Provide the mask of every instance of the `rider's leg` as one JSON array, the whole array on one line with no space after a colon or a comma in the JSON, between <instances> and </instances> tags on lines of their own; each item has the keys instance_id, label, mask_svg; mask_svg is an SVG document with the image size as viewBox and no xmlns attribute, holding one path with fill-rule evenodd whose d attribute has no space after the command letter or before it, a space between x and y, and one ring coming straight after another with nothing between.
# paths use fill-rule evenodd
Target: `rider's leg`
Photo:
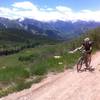
<instances>
[{"instance_id":1,"label":"rider's leg","mask_svg":"<svg viewBox=\"0 0 100 100\"><path fill-rule=\"evenodd\" d=\"M87 70L93 71L95 69L90 68L93 66L90 66L91 62L91 54L87 54L87 57L85 65L86 63L86 69L89 69Z\"/></svg>"},{"instance_id":2,"label":"rider's leg","mask_svg":"<svg viewBox=\"0 0 100 100\"><path fill-rule=\"evenodd\" d=\"M88 54L88 57L89 67L91 63L91 54Z\"/></svg>"},{"instance_id":3,"label":"rider's leg","mask_svg":"<svg viewBox=\"0 0 100 100\"><path fill-rule=\"evenodd\" d=\"M89 63L90 59L89 57L91 56L88 54L87 53L85 61L85 65L88 70L90 63L90 61Z\"/></svg>"},{"instance_id":4,"label":"rider's leg","mask_svg":"<svg viewBox=\"0 0 100 100\"><path fill-rule=\"evenodd\" d=\"M94 71L94 68L90 65L91 63L91 52L89 55L89 69L90 71Z\"/></svg>"}]
</instances>

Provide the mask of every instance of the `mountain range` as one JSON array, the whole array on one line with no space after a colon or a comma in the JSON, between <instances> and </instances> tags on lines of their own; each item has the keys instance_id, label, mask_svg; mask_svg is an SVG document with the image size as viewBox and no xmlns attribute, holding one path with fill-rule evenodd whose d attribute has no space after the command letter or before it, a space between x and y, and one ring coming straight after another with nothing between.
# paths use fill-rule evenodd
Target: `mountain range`
<instances>
[{"instance_id":1,"label":"mountain range","mask_svg":"<svg viewBox=\"0 0 100 100\"><path fill-rule=\"evenodd\" d=\"M44 22L32 19L27 18L21 19L20 18L15 20L11 20L7 18L0 17L0 30L4 29L8 30L7 29L11 30L9 29L13 30L12 29L18 30L22 30L28 34L40 36L43 36L51 39L60 40L68 40L73 38L76 37L81 36L79 35L83 34L87 31L91 29L93 29L100 26L100 22L90 21L85 21L79 20L75 22L69 21L63 21L59 20L55 21Z\"/></svg>"}]
</instances>

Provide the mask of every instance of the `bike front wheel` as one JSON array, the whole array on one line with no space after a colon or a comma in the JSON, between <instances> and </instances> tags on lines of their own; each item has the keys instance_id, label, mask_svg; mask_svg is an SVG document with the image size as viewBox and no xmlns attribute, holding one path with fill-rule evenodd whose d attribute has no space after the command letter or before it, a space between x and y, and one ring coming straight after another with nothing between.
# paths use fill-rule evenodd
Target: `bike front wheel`
<instances>
[{"instance_id":1,"label":"bike front wheel","mask_svg":"<svg viewBox=\"0 0 100 100\"><path fill-rule=\"evenodd\" d=\"M83 62L83 60L84 59L80 58L77 64L77 72L81 71L82 66Z\"/></svg>"}]
</instances>

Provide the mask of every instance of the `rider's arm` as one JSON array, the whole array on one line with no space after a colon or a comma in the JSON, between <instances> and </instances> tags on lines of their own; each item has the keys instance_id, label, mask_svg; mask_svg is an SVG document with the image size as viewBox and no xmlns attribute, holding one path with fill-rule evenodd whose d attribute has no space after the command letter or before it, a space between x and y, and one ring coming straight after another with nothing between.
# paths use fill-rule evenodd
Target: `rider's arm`
<instances>
[{"instance_id":1,"label":"rider's arm","mask_svg":"<svg viewBox=\"0 0 100 100\"><path fill-rule=\"evenodd\" d=\"M79 47L75 49L80 50L83 48L83 45L82 45Z\"/></svg>"},{"instance_id":2,"label":"rider's arm","mask_svg":"<svg viewBox=\"0 0 100 100\"><path fill-rule=\"evenodd\" d=\"M81 46L77 48L72 51L68 52L70 53L73 53L77 51L82 49L83 47L83 45L81 45Z\"/></svg>"}]
</instances>

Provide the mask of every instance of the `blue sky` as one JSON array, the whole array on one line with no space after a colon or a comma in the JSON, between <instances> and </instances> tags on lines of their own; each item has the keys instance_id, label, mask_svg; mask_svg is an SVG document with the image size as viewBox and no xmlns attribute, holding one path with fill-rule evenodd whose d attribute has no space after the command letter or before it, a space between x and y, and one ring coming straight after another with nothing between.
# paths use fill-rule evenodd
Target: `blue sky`
<instances>
[{"instance_id":1,"label":"blue sky","mask_svg":"<svg viewBox=\"0 0 100 100\"><path fill-rule=\"evenodd\" d=\"M87 9L94 10L100 9L100 0L29 0L32 1L34 3L35 3L41 6L42 8L45 4L46 5L50 7L54 7L58 5L66 6L72 8L74 10L78 10L78 11L83 9Z\"/></svg>"},{"instance_id":2,"label":"blue sky","mask_svg":"<svg viewBox=\"0 0 100 100\"><path fill-rule=\"evenodd\" d=\"M100 0L0 0L1 1L0 4L0 17L7 17L12 19L15 18L22 18L27 17L39 20L47 21L50 20L58 20L56 19L65 20L91 20L100 21Z\"/></svg>"},{"instance_id":3,"label":"blue sky","mask_svg":"<svg viewBox=\"0 0 100 100\"><path fill-rule=\"evenodd\" d=\"M84 9L96 10L100 9L100 0L0 0L1 2L0 1L0 6L8 6L8 7L15 2L29 1L33 3L34 4L38 5L40 7L45 7L46 6L51 8L51 7L55 8L53 7L60 5L69 7L76 11L77 10L78 11Z\"/></svg>"}]
</instances>

